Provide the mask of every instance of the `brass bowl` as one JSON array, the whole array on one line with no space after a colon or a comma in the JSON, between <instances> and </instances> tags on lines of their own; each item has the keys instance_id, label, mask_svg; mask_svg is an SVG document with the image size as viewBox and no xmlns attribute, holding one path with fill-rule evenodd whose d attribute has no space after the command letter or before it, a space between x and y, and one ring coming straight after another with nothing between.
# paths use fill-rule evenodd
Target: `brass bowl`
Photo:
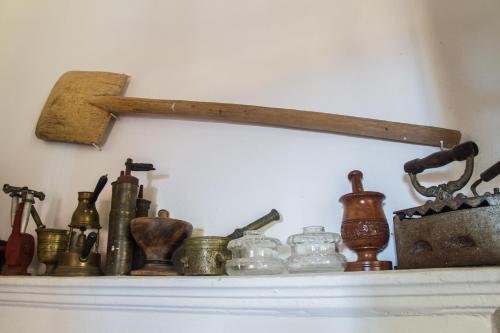
<instances>
[{"instance_id":1,"label":"brass bowl","mask_svg":"<svg viewBox=\"0 0 500 333\"><path fill-rule=\"evenodd\" d=\"M37 229L37 240L38 238L37 252L38 260L46 265L46 270L45 275L52 275L57 265L58 259L58 254L62 252L66 251L69 239L70 234L69 230L61 229L54 229L45 228L41 229Z\"/></svg>"}]
</instances>

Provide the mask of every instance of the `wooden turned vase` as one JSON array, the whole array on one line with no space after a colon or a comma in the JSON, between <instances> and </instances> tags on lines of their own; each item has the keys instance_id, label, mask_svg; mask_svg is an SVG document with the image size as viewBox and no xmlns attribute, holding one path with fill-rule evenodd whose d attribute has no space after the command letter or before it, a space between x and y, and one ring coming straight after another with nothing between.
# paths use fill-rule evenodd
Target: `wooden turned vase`
<instances>
[{"instance_id":1,"label":"wooden turned vase","mask_svg":"<svg viewBox=\"0 0 500 333\"><path fill-rule=\"evenodd\" d=\"M389 227L382 208L382 202L385 197L382 193L363 190L362 179L362 171L354 170L349 173L348 178L352 185L352 193L345 194L339 199L344 207L343 218L341 228L342 239L346 246L357 253L357 262L347 262L346 271L359 271L392 270L392 262L388 261L381 261L377 260L377 253L385 248L389 239Z\"/></svg>"}]
</instances>

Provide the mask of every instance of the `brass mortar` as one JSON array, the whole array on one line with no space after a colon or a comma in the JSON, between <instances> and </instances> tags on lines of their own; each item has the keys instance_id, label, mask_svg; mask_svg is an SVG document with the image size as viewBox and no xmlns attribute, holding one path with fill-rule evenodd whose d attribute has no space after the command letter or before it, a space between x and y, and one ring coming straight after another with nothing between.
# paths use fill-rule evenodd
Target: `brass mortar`
<instances>
[{"instance_id":1,"label":"brass mortar","mask_svg":"<svg viewBox=\"0 0 500 333\"><path fill-rule=\"evenodd\" d=\"M186 239L185 244L185 255L180 260L183 266L184 275L221 275L225 274L225 262L232 258L231 252L227 249L227 244L232 239L228 237L206 236L201 237L194 237Z\"/></svg>"},{"instance_id":2,"label":"brass mortar","mask_svg":"<svg viewBox=\"0 0 500 333\"><path fill-rule=\"evenodd\" d=\"M59 253L66 251L68 245L69 237L69 230L61 229L57 229L41 228L36 230L37 234L37 252L38 260L46 265L45 275L52 275L57 265L58 261L58 257Z\"/></svg>"}]
</instances>

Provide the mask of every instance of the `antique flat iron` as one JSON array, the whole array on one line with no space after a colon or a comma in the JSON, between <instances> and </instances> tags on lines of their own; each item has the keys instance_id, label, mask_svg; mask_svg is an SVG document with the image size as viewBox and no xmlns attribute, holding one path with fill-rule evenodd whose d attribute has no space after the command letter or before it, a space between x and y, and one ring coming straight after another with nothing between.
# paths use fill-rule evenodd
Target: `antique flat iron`
<instances>
[{"instance_id":1,"label":"antique flat iron","mask_svg":"<svg viewBox=\"0 0 500 333\"><path fill-rule=\"evenodd\" d=\"M456 146L452 149L431 154L425 158L409 161L404 166L404 170L409 174L412 185L421 194L428 197L436 197L433 201L428 201L422 206L401 210L394 212L394 226L398 264L399 269L495 265L500 265L500 193L498 188L494 189L493 193L478 194L476 188L482 182L490 181L500 173L500 161L481 174L480 179L473 184L471 188L474 196L468 197L463 194L452 195L467 184L473 174L474 158L480 151L474 142L467 142ZM465 170L459 179L435 186L425 187L417 180L417 175L427 169L441 167L454 161L465 161Z\"/></svg>"}]
</instances>

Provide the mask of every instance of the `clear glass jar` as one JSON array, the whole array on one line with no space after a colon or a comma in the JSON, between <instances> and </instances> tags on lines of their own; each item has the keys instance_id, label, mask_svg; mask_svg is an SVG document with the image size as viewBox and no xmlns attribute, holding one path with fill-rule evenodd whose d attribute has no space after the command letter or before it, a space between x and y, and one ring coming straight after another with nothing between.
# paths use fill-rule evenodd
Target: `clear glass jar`
<instances>
[{"instance_id":1,"label":"clear glass jar","mask_svg":"<svg viewBox=\"0 0 500 333\"><path fill-rule=\"evenodd\" d=\"M232 253L232 259L226 262L226 271L228 275L258 275L279 274L285 271L285 266L283 261L279 256L277 252L282 243L277 239L266 237L262 232L258 231L245 231L243 237L229 241L228 248Z\"/></svg>"},{"instance_id":2,"label":"clear glass jar","mask_svg":"<svg viewBox=\"0 0 500 333\"><path fill-rule=\"evenodd\" d=\"M314 272L344 271L346 263L346 257L338 252L338 248L341 238L339 234L335 233L325 232L324 226L311 226L303 228L303 233L290 236L287 241L291 248L291 255L287 260L287 270L292 273Z\"/></svg>"}]
</instances>

